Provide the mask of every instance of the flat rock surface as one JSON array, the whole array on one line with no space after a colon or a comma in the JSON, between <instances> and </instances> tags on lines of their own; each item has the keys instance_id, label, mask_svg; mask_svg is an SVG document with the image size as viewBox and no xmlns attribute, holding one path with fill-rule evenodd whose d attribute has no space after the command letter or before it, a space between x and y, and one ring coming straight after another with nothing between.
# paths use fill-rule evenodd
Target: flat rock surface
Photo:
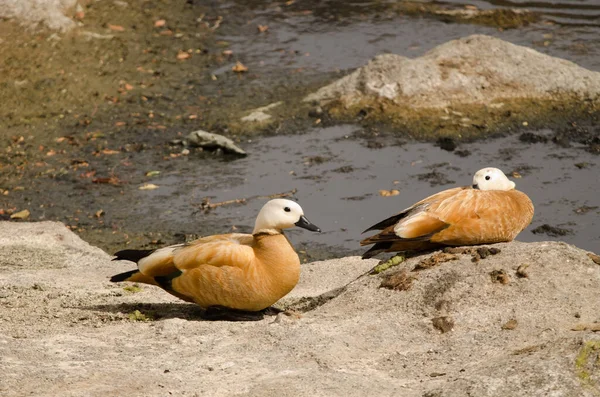
<instances>
[{"instance_id":1,"label":"flat rock surface","mask_svg":"<svg viewBox=\"0 0 600 397\"><path fill-rule=\"evenodd\" d=\"M393 54L378 55L365 66L306 97L304 101L316 101L327 103L336 100L351 104L366 98L385 98L400 104L416 108L441 108L458 104L480 104L501 106L502 101L514 99L559 99L563 96L597 99L600 92L600 73L585 69L569 61L549 56L529 48L512 44L497 38L484 35L474 35L464 38L450 41L431 50L421 57L413 59Z\"/></svg>"},{"instance_id":2,"label":"flat rock surface","mask_svg":"<svg viewBox=\"0 0 600 397\"><path fill-rule=\"evenodd\" d=\"M310 311L295 315L268 316L258 322L211 322L200 320L198 308L177 300L153 286L124 289L126 284L110 284L107 277L129 268L125 263L110 262L110 256L84 242L58 222L26 223L0 222L0 396L101 396L125 394L132 396L198 395L301 396L353 396L376 395L427 396L596 396L600 391L600 336L584 326L600 321L600 268L583 250L558 242L496 244L500 252L474 262L469 251L441 255L439 251L415 257L379 275L364 274L378 262L351 257L304 265L301 280L296 289L279 304L292 307L301 300L316 300ZM381 281L399 272L412 280L406 291L380 288ZM432 267L418 271L411 270L425 259ZM319 295L335 290L331 299L319 300Z\"/></svg>"}]
</instances>

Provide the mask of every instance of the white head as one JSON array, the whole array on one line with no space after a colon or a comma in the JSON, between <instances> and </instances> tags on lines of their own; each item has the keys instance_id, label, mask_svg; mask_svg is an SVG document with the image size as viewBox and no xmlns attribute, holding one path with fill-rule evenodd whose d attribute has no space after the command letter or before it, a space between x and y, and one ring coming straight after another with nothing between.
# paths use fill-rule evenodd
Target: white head
<instances>
[{"instance_id":1,"label":"white head","mask_svg":"<svg viewBox=\"0 0 600 397\"><path fill-rule=\"evenodd\" d=\"M500 169L488 167L480 170L476 172L473 178L473 188L484 191L489 190L496 190L507 191L515 188L515 183L509 180L503 172Z\"/></svg>"},{"instance_id":2,"label":"white head","mask_svg":"<svg viewBox=\"0 0 600 397\"><path fill-rule=\"evenodd\" d=\"M269 201L263 206L258 215L255 223L254 234L262 230L279 230L296 226L304 228L308 230L320 232L319 228L307 220L300 205L293 201L285 199L274 199Z\"/></svg>"}]
</instances>

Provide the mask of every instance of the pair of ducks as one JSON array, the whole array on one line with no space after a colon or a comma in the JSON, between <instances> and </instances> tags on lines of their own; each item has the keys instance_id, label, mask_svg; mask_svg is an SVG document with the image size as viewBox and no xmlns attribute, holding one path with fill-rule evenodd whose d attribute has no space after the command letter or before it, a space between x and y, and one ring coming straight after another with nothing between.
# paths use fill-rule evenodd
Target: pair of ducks
<instances>
[{"instance_id":1,"label":"pair of ducks","mask_svg":"<svg viewBox=\"0 0 600 397\"><path fill-rule=\"evenodd\" d=\"M315 232L321 231L305 217L302 208L295 202L283 199L275 199L266 203L259 213L252 234L233 233L204 237L189 243L170 246L155 250L126 250L117 252L115 260L129 260L137 263L138 268L112 277L112 282L127 281L155 285L177 297L205 308L223 308L236 311L257 312L269 307L292 290L298 282L300 274L300 262L297 254L282 230L296 226ZM484 168L474 175L472 186L449 189L430 196L397 214L376 224L365 231L382 230L378 233L361 241L361 245L374 245L363 255L363 259L385 252L426 250L445 245L454 246L512 241L532 220L534 207L527 195L515 189L515 183L509 180L502 171L496 168Z\"/></svg>"}]
</instances>

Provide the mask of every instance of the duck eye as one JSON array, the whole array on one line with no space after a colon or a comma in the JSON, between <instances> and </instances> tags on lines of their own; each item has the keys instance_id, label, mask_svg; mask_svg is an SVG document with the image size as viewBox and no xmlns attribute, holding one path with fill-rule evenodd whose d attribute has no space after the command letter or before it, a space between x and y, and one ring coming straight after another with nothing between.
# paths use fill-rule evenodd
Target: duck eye
<instances>
[{"instance_id":1,"label":"duck eye","mask_svg":"<svg viewBox=\"0 0 600 397\"><path fill-rule=\"evenodd\" d=\"M285 207L284 210L285 212L289 212L292 210L288 207Z\"/></svg>"},{"instance_id":2,"label":"duck eye","mask_svg":"<svg viewBox=\"0 0 600 397\"><path fill-rule=\"evenodd\" d=\"M485 176L485 180L490 180L491 178L489 175L487 176Z\"/></svg>"}]
</instances>

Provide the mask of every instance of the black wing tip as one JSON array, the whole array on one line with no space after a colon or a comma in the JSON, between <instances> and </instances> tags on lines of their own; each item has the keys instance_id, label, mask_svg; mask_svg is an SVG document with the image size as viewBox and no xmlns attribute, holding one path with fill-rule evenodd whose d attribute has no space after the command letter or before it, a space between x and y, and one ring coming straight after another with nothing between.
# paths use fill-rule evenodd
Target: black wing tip
<instances>
[{"instance_id":1,"label":"black wing tip","mask_svg":"<svg viewBox=\"0 0 600 397\"><path fill-rule=\"evenodd\" d=\"M154 249L146 250L140 250L128 249L119 251L114 254L115 258L111 260L126 260L131 261L136 263L140 260L148 256L155 251Z\"/></svg>"},{"instance_id":2,"label":"black wing tip","mask_svg":"<svg viewBox=\"0 0 600 397\"><path fill-rule=\"evenodd\" d=\"M133 275L139 271L137 270L133 270L131 271L125 272L112 276L110 279L111 282L118 282L125 281Z\"/></svg>"},{"instance_id":3,"label":"black wing tip","mask_svg":"<svg viewBox=\"0 0 600 397\"><path fill-rule=\"evenodd\" d=\"M381 253L385 252L391 247L392 243L388 242L384 243L377 243L374 245L362 255L361 259L369 259Z\"/></svg>"},{"instance_id":4,"label":"black wing tip","mask_svg":"<svg viewBox=\"0 0 600 397\"><path fill-rule=\"evenodd\" d=\"M159 286L167 291L173 291L172 282L173 280L183 274L182 270L177 269L177 270L170 274L165 276L160 276L154 277L155 281L159 284Z\"/></svg>"}]
</instances>

